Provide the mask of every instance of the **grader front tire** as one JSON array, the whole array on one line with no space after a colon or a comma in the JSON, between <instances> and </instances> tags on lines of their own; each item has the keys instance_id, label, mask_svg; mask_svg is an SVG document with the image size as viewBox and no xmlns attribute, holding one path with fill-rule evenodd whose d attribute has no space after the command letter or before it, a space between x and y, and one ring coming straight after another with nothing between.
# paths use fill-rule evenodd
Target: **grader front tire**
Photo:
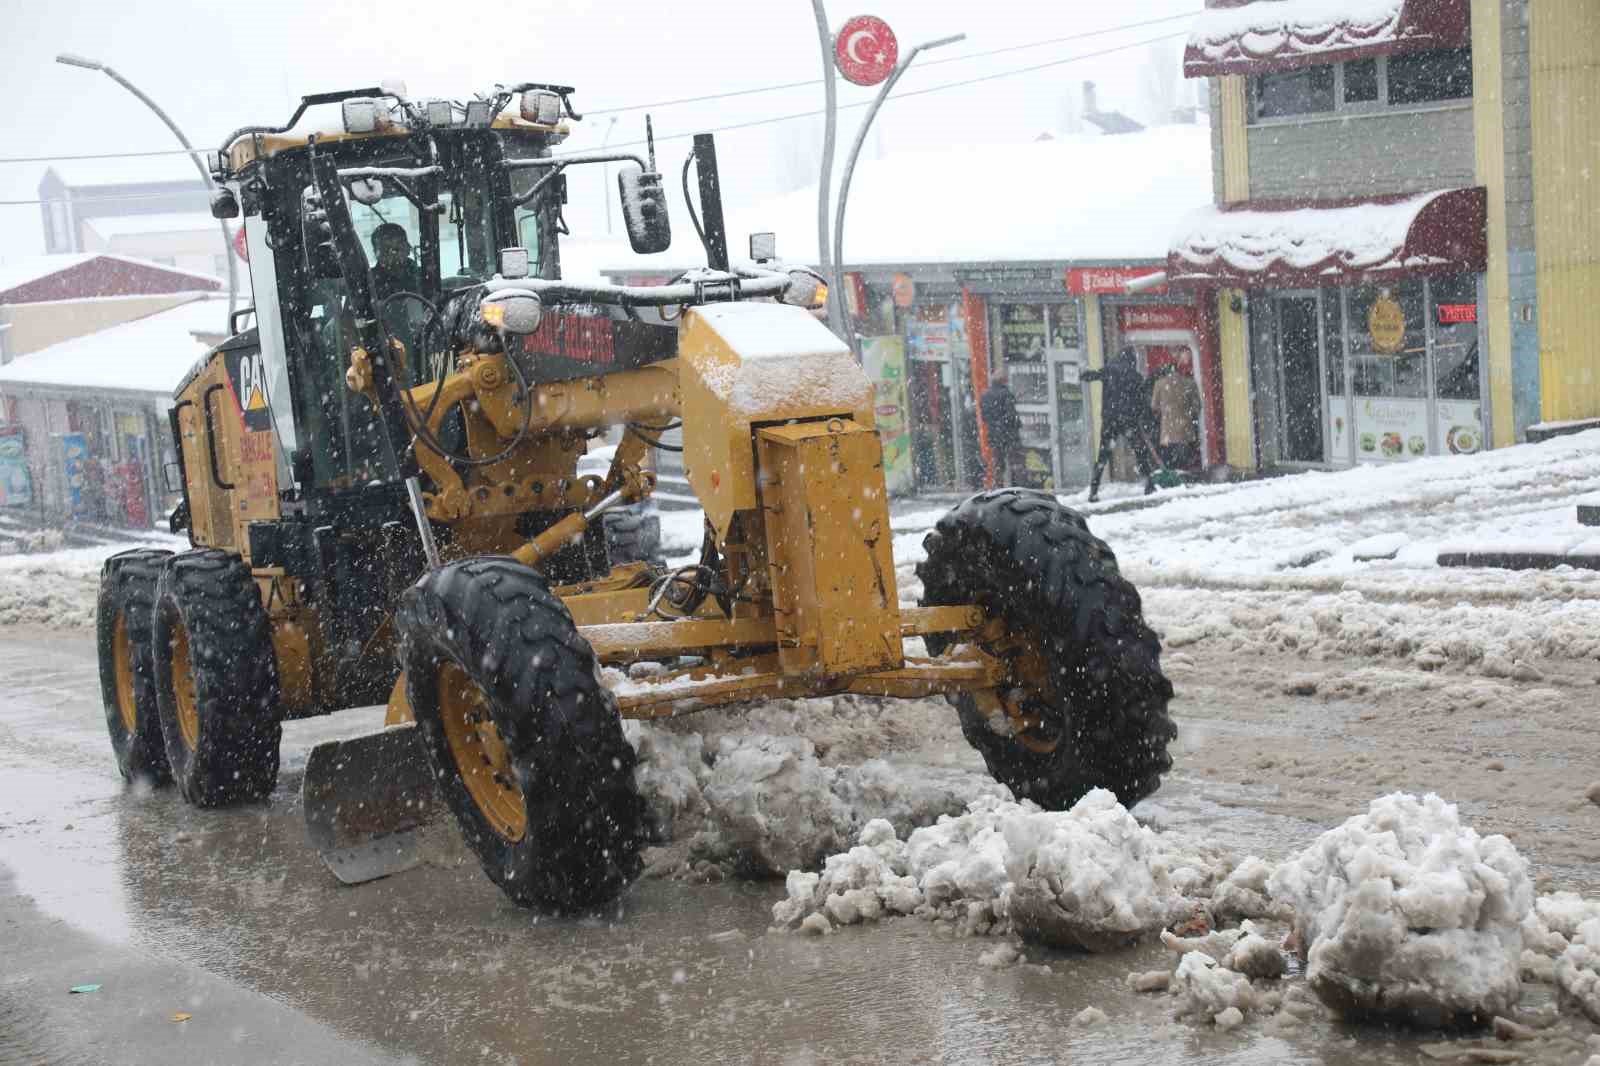
<instances>
[{"instance_id":1,"label":"grader front tire","mask_svg":"<svg viewBox=\"0 0 1600 1066\"><path fill-rule=\"evenodd\" d=\"M1174 690L1159 667L1160 641L1144 621L1139 594L1119 572L1111 550L1089 532L1083 519L1045 492L1006 488L973 496L949 512L925 539L927 559L917 567L927 606L977 601L1006 624L1009 638L997 651L1018 666L1017 700L1037 725L1010 737L995 733L969 693L954 698L966 738L981 753L993 777L1047 809L1066 809L1094 787L1109 788L1128 807L1156 790L1172 761L1166 748L1177 732L1166 708Z\"/></svg>"},{"instance_id":2,"label":"grader front tire","mask_svg":"<svg viewBox=\"0 0 1600 1066\"><path fill-rule=\"evenodd\" d=\"M644 806L634 783L635 752L624 737L614 701L600 683L593 651L577 632L569 612L538 573L508 558L469 559L431 572L404 593L396 619L408 695L439 790L490 878L518 905L559 912L582 911L615 899L639 872Z\"/></svg>"},{"instance_id":3,"label":"grader front tire","mask_svg":"<svg viewBox=\"0 0 1600 1066\"><path fill-rule=\"evenodd\" d=\"M178 554L165 568L157 588L152 645L161 726L173 779L188 802L203 808L264 799L273 791L278 774L281 725L278 707L279 683L269 620L249 568L238 556L210 548Z\"/></svg>"},{"instance_id":4,"label":"grader front tire","mask_svg":"<svg viewBox=\"0 0 1600 1066\"><path fill-rule=\"evenodd\" d=\"M151 652L152 610L162 566L171 558L171 552L149 549L136 549L112 555L102 566L96 617L98 659L102 693L108 731L119 771L126 781L144 780L154 784L166 784L171 778L160 723Z\"/></svg>"}]
</instances>

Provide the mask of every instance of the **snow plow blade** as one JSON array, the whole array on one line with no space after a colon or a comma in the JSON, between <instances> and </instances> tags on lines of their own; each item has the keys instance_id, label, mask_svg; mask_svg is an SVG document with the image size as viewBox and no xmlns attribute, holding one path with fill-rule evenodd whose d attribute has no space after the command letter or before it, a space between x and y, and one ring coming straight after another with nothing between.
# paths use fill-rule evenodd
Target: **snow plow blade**
<instances>
[{"instance_id":1,"label":"snow plow blade","mask_svg":"<svg viewBox=\"0 0 1600 1066\"><path fill-rule=\"evenodd\" d=\"M331 871L345 884L358 884L405 871L420 862L417 831L433 820L435 808L431 769L413 723L354 739L324 743L313 749L306 764L302 798L308 836Z\"/></svg>"}]
</instances>

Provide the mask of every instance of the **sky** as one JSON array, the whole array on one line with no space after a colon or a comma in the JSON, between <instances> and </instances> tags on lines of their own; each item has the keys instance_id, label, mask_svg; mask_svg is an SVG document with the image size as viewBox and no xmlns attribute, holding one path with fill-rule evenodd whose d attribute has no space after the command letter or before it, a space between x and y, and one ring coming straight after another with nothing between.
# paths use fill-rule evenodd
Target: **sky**
<instances>
[{"instance_id":1,"label":"sky","mask_svg":"<svg viewBox=\"0 0 1600 1066\"><path fill-rule=\"evenodd\" d=\"M819 78L821 63L812 4L804 0L677 0L668 5L630 0L553 0L517 5L339 2L296 0L221 5L208 0L79 1L11 0L0 6L0 92L11 104L2 158L175 148L170 132L138 100L101 73L55 64L57 52L78 52L114 67L166 109L197 146L211 147L237 126L284 122L300 95L403 79L411 95L464 98L497 82L544 81L576 86L574 105L590 116L575 126L569 150L640 140L645 111L598 114L601 110ZM888 102L877 119L863 156L949 149L952 166L984 144L1024 141L1069 130L1080 107L1082 81L1095 80L1100 106L1150 119L1153 83L1163 79L1191 97L1199 85L1175 77L1188 18L1050 45L1037 42L1195 12L1201 0L1124 0L1116 5L1026 0L878 0L849 5L833 0L827 15L835 28L850 14L872 13L890 22L905 51L916 42L964 32L967 40L921 56L895 93L1073 58L1046 69ZM735 204L756 202L795 187L797 171L819 152L822 121L811 117L717 135L726 198ZM651 108L665 169L670 173L689 148L684 136L700 130L816 110L824 104L817 84L711 102ZM0 205L0 261L42 252L40 208ZM580 234L604 234L602 177L574 175L569 221ZM0 200L34 200L45 163L0 162ZM863 108L840 115L840 153L853 139ZM840 82L840 104L867 101L874 92ZM1038 45L967 61L955 57L1021 45Z\"/></svg>"}]
</instances>

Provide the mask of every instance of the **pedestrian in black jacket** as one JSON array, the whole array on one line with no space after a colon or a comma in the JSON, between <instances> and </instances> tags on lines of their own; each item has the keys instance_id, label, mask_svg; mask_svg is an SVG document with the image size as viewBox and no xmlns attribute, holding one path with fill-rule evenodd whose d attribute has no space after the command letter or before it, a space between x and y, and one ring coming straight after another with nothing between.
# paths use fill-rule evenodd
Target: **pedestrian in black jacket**
<instances>
[{"instance_id":1,"label":"pedestrian in black jacket","mask_svg":"<svg viewBox=\"0 0 1600 1066\"><path fill-rule=\"evenodd\" d=\"M989 451L996 464L996 483L1000 486L1014 485L1017 454L1020 448L1021 422L1016 410L1015 398L1008 385L1005 367L999 367L992 373L989 386L980 399L979 408L986 428Z\"/></svg>"},{"instance_id":2,"label":"pedestrian in black jacket","mask_svg":"<svg viewBox=\"0 0 1600 1066\"><path fill-rule=\"evenodd\" d=\"M1098 453L1092 471L1089 501L1096 502L1104 468L1109 463L1112 449L1118 439L1126 438L1133 451L1140 473L1145 477L1145 495L1155 492L1150 456L1152 451L1148 430L1152 415L1149 385L1137 368L1137 357L1134 348L1124 347L1102 370L1090 370L1082 373L1082 380L1102 382L1101 429Z\"/></svg>"}]
</instances>

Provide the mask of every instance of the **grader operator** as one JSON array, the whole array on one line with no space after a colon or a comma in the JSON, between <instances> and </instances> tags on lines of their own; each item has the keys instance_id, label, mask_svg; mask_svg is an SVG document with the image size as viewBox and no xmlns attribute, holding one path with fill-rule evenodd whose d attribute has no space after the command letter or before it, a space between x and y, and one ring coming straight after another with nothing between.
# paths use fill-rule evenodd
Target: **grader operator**
<instances>
[{"instance_id":1,"label":"grader operator","mask_svg":"<svg viewBox=\"0 0 1600 1066\"><path fill-rule=\"evenodd\" d=\"M1103 785L1130 804L1158 788L1173 730L1157 641L1109 549L1051 495L1012 488L980 494L955 507L927 537L919 606L898 596L872 386L843 344L808 311L820 288L809 271L729 266L712 139L699 135L682 171L697 170L697 228L708 264L666 285L635 287L562 281L560 255L567 168L618 161L622 213L635 251L661 252L672 239L655 152L555 154L576 115L568 87L526 83L459 104L372 89L308 96L285 127L248 127L228 136L214 162L217 216L244 218L257 321L205 356L176 391L171 417L185 496L172 524L189 532L191 551L127 551L104 564L97 622L107 726L122 774L175 783L189 803L207 806L266 800L276 785L283 720L387 701L384 731L315 749L302 784L309 834L339 878L358 883L415 862L415 832L441 799L491 878L520 905L575 910L613 899L638 872L644 811L621 718L657 718L739 701L844 693L883 697L946 695L995 778L1051 809ZM601 517L653 491L646 454L681 424L685 472L706 513L699 559L672 570L610 562ZM377 291L372 236L401 228L413 253L414 290ZM622 434L605 476L576 475L588 442L611 430ZM343 123L323 133L296 131L307 108L337 105ZM646 679L607 686L599 667L659 663Z\"/></svg>"}]
</instances>

